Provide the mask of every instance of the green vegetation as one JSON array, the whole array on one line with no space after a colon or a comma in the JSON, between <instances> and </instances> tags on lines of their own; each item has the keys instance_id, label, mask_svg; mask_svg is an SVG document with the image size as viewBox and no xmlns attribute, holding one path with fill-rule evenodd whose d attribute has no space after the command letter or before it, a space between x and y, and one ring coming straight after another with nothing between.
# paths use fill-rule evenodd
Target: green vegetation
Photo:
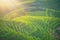
<instances>
[{"instance_id":1,"label":"green vegetation","mask_svg":"<svg viewBox=\"0 0 60 40\"><path fill-rule=\"evenodd\" d=\"M20 3L29 7L23 8L25 7L19 8L17 9L8 13L5 14L7 15L3 15L1 12L2 15L0 15L1 16L0 21L0 40L55 40L59 39L60 35L60 30L57 29L60 27L60 12L57 7L57 6L60 7L58 6L56 1L57 1L59 0L54 1L56 0L28 0L27 2L27 0L23 2ZM56 3L55 5L53 4Z\"/></svg>"},{"instance_id":2,"label":"green vegetation","mask_svg":"<svg viewBox=\"0 0 60 40\"><path fill-rule=\"evenodd\" d=\"M60 22L60 19L58 18L51 17L39 16L20 16L22 17L18 17L13 19L9 21L4 20L0 20L0 39L4 38L4 40L56 40L56 38L55 34L56 36L55 31Z\"/></svg>"}]
</instances>

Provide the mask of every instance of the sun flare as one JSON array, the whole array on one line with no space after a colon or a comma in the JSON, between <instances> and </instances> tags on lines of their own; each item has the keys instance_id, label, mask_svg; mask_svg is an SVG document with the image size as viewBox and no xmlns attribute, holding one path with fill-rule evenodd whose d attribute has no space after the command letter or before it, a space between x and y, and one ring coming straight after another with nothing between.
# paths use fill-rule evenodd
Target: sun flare
<instances>
[{"instance_id":1,"label":"sun flare","mask_svg":"<svg viewBox=\"0 0 60 40\"><path fill-rule=\"evenodd\" d=\"M30 1L32 0L21 1L23 0L0 0L0 17L6 17L6 15L14 13L13 14L17 13L15 14L22 14L20 15L25 14L26 10L25 9L29 6L26 4L34 2L34 0ZM22 10L21 11L21 9L22 9ZM15 16L15 15L14 14L14 16Z\"/></svg>"},{"instance_id":2,"label":"sun flare","mask_svg":"<svg viewBox=\"0 0 60 40\"><path fill-rule=\"evenodd\" d=\"M11 9L16 8L16 4L19 2L16 0L0 0L0 9L2 10Z\"/></svg>"}]
</instances>

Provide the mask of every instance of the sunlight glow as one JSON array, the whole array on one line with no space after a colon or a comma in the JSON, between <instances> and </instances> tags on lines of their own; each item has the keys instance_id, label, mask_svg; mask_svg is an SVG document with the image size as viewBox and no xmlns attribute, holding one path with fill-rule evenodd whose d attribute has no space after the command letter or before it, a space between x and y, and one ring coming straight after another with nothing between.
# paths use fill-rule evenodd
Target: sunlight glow
<instances>
[{"instance_id":1,"label":"sunlight glow","mask_svg":"<svg viewBox=\"0 0 60 40\"><path fill-rule=\"evenodd\" d=\"M10 15L11 14L10 18L12 16L13 17L18 16L18 14L22 15L23 17L26 13L26 10L23 10L28 7L26 4L34 2L34 0L30 1L32 0L21 1L23 0L0 0L0 17L4 17L4 18Z\"/></svg>"},{"instance_id":2,"label":"sunlight glow","mask_svg":"<svg viewBox=\"0 0 60 40\"><path fill-rule=\"evenodd\" d=\"M3 10L10 9L10 10L14 8L16 8L16 3L18 3L18 1L16 0L0 0L0 9Z\"/></svg>"}]
</instances>

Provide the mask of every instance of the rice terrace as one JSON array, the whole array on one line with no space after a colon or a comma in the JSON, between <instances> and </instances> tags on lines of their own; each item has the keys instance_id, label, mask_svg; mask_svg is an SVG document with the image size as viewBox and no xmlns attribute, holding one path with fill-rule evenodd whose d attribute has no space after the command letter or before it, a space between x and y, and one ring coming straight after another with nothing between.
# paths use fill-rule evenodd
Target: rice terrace
<instances>
[{"instance_id":1,"label":"rice terrace","mask_svg":"<svg viewBox=\"0 0 60 40\"><path fill-rule=\"evenodd\" d=\"M60 40L60 8L59 3L60 5L60 0L0 0L0 40Z\"/></svg>"}]
</instances>

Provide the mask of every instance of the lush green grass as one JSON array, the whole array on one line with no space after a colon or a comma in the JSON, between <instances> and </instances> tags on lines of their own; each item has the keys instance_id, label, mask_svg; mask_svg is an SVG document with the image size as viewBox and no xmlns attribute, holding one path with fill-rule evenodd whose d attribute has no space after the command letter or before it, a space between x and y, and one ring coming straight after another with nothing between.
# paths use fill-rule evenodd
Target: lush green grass
<instances>
[{"instance_id":1,"label":"lush green grass","mask_svg":"<svg viewBox=\"0 0 60 40\"><path fill-rule=\"evenodd\" d=\"M55 34L56 36L55 31L58 26L60 22L60 19L58 18L51 17L41 16L20 16L22 17L18 17L13 19L9 21L8 19L8 21L4 20L0 20L0 39L3 39L4 37L4 40L56 40L56 38Z\"/></svg>"},{"instance_id":2,"label":"lush green grass","mask_svg":"<svg viewBox=\"0 0 60 40\"><path fill-rule=\"evenodd\" d=\"M56 11L59 9L60 9L58 5L60 5L58 3L60 2L57 0L56 1L52 0L23 0L23 1L17 4L17 5L21 5L21 7L19 6L21 8L17 8L17 9L10 12L5 15L4 16L5 12L4 14L0 13L1 14L3 15L0 15L1 17L5 17L3 18L1 18L0 21L0 40L57 40L57 36L58 38L60 35L60 30L57 29L60 27L60 11ZM57 10L52 10L55 9Z\"/></svg>"}]
</instances>

